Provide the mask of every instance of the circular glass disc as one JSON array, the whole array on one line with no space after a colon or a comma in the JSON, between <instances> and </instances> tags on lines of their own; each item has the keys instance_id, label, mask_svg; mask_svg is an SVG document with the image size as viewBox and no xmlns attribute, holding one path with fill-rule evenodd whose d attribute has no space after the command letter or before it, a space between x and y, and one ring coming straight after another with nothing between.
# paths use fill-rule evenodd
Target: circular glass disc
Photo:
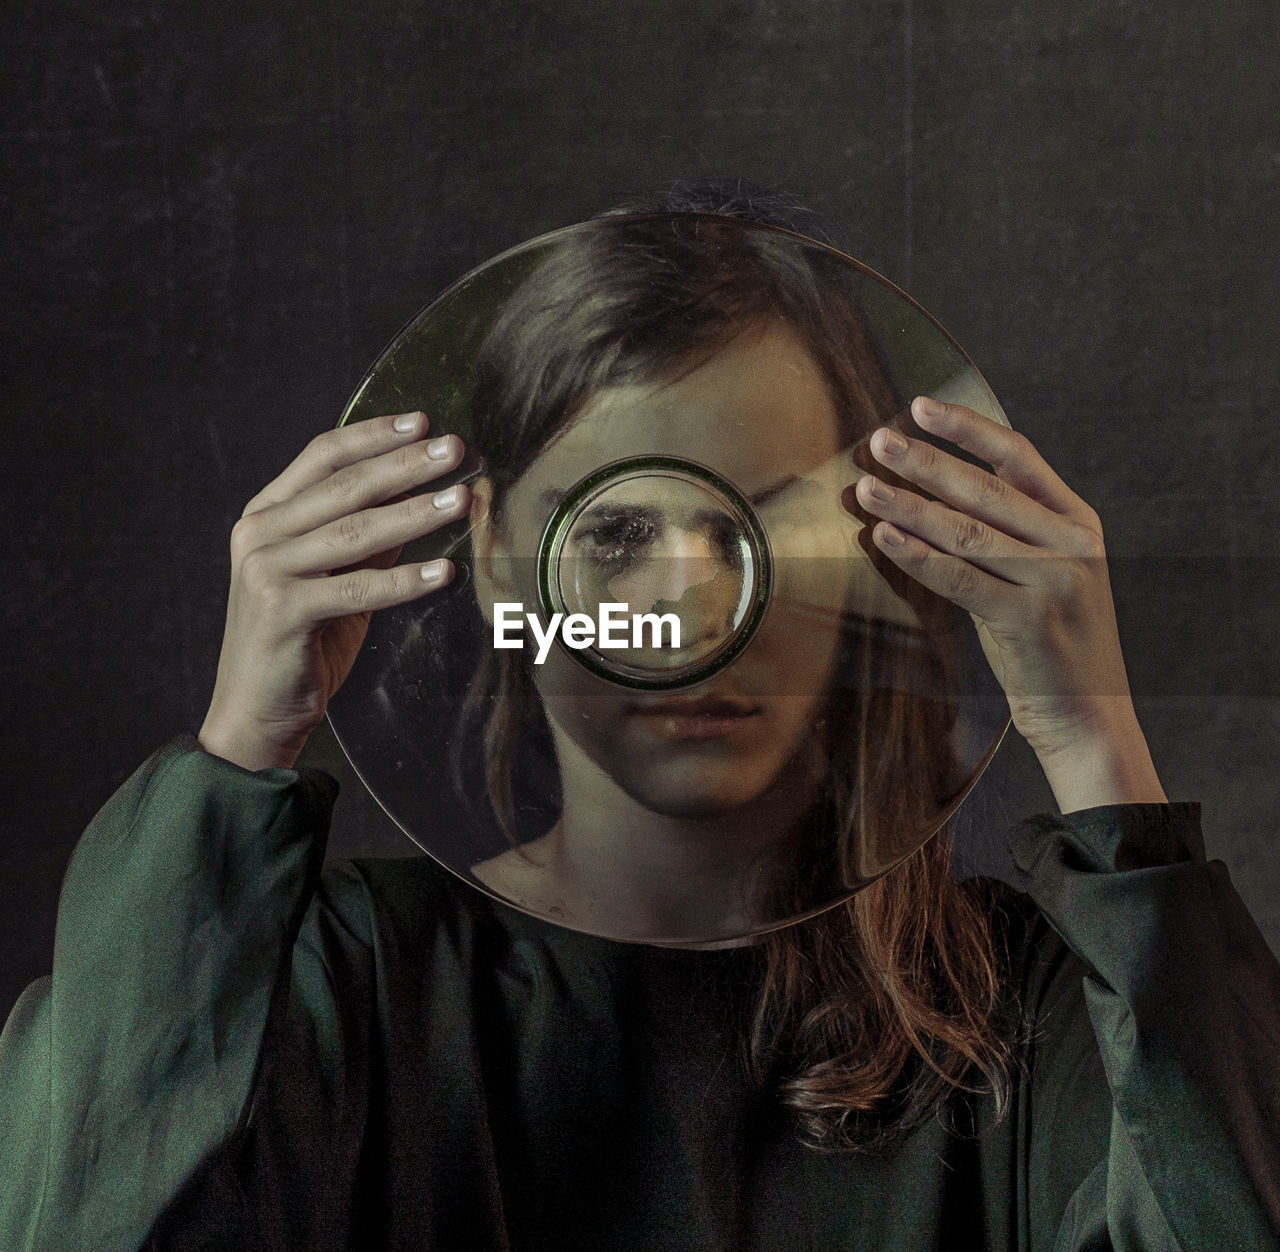
<instances>
[{"instance_id":1,"label":"circular glass disc","mask_svg":"<svg viewBox=\"0 0 1280 1252\"><path fill-rule=\"evenodd\" d=\"M846 255L788 232L718 215L608 215L531 241L477 268L425 308L382 353L348 405L344 424L422 408L435 435L456 432L467 450L462 463L421 490L467 484L468 514L404 546L402 564L449 557L459 570L451 585L372 616L364 646L328 711L339 740L370 791L416 844L474 887L539 917L608 938L694 947L730 943L830 908L892 870L942 826L974 784L1007 727L1008 708L971 617L909 578L878 551L851 489L874 465L867 442L885 424L970 462L974 458L915 426L909 404L920 393L961 403L1005 425L998 401L958 345L907 295Z\"/></svg>"}]
</instances>

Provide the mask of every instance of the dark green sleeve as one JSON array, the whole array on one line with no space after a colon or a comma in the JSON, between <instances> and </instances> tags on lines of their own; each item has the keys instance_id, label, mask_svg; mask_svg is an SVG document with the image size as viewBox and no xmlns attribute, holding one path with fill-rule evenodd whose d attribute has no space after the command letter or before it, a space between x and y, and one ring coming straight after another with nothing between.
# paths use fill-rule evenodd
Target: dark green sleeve
<instances>
[{"instance_id":1,"label":"dark green sleeve","mask_svg":"<svg viewBox=\"0 0 1280 1252\"><path fill-rule=\"evenodd\" d=\"M320 774L276 769L252 774L203 752L189 736L156 753L111 799L84 834L67 869L60 900L52 976L28 988L0 1036L0 1245L7 1249L138 1249L171 1199L246 1119L270 1006L287 992L290 953L319 874L336 783Z\"/></svg>"},{"instance_id":2,"label":"dark green sleeve","mask_svg":"<svg viewBox=\"0 0 1280 1252\"><path fill-rule=\"evenodd\" d=\"M1280 1249L1280 969L1219 862L1205 863L1196 805L1122 805L1027 821L1014 830L1013 853L1025 890L1078 959L1044 972L1033 1052L1028 1204L1033 1226L1047 1220L1043 1198L1055 1196L1066 1160L1082 1152L1099 1055L1111 1102L1109 1139L1065 1208L1052 1215L1054 1229L1032 1230L1032 1246L1060 1251L1098 1249ZM1065 1007L1062 973L1079 977L1098 1052L1090 1057Z\"/></svg>"}]
</instances>

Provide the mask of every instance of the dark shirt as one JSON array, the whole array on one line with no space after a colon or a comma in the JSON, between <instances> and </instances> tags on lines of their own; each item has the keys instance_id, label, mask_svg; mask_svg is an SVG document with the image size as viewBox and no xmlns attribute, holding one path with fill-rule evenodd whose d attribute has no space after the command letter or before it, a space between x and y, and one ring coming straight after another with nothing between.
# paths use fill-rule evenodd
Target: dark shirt
<instances>
[{"instance_id":1,"label":"dark shirt","mask_svg":"<svg viewBox=\"0 0 1280 1252\"><path fill-rule=\"evenodd\" d=\"M1023 896L1011 896L1005 919L1014 956L1007 1001L1022 1012L1021 1076L1003 1120L987 1094L955 1092L935 1115L875 1153L821 1153L801 1144L790 1116L742 1076L736 1010L757 958L749 948L709 952L659 950L580 935L522 915L465 886L424 858L322 864L335 783L319 773L272 770L253 775L205 754L188 738L155 754L106 806L79 844L63 884L53 976L28 988L0 1037L0 1246L6 1249L295 1248L691 1250L1174 1249L1280 1248L1280 971L1218 863L1204 863L1196 805L1126 805L1028 821L1009 834Z\"/></svg>"}]
</instances>

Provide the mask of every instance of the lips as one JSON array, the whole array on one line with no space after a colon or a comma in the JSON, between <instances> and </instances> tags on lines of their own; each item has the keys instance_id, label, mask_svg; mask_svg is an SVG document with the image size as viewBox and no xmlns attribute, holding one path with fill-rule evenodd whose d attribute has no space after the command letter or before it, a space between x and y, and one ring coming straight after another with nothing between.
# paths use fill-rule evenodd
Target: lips
<instances>
[{"instance_id":1,"label":"lips","mask_svg":"<svg viewBox=\"0 0 1280 1252\"><path fill-rule=\"evenodd\" d=\"M699 697L666 697L649 704L635 706L632 710L658 738L669 741L687 741L721 739L730 736L759 715L759 707L744 701L722 696L706 695Z\"/></svg>"}]
</instances>

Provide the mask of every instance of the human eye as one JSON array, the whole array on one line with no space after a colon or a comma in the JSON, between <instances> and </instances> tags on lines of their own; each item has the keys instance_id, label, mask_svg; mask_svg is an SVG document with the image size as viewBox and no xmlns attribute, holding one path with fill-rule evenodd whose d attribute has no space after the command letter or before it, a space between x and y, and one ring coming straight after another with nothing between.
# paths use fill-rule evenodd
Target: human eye
<instances>
[{"instance_id":1,"label":"human eye","mask_svg":"<svg viewBox=\"0 0 1280 1252\"><path fill-rule=\"evenodd\" d=\"M630 568L634 563L647 557L657 536L657 520L645 510L602 510L588 516L575 535L575 543L597 570L608 575Z\"/></svg>"},{"instance_id":2,"label":"human eye","mask_svg":"<svg viewBox=\"0 0 1280 1252\"><path fill-rule=\"evenodd\" d=\"M706 522L706 534L710 550L727 568L735 573L741 573L743 566L743 537L740 528L729 516L717 514L708 518Z\"/></svg>"}]
</instances>

